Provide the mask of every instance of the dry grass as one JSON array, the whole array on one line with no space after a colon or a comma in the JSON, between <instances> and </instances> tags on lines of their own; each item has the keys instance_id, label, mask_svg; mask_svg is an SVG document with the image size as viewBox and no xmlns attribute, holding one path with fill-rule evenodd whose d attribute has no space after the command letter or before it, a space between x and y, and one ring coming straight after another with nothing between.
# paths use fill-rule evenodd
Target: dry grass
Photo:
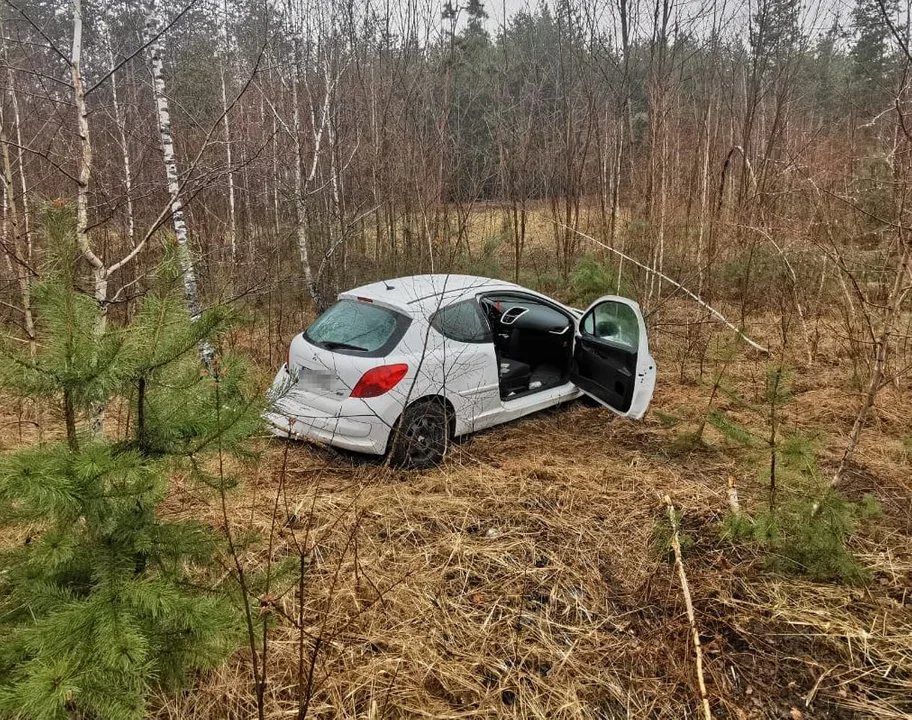
<instances>
[{"instance_id":1,"label":"dry grass","mask_svg":"<svg viewBox=\"0 0 912 720\"><path fill-rule=\"evenodd\" d=\"M654 538L662 519L661 494L668 492L684 513L685 559L706 654L706 676L716 717L909 717L912 710L912 623L908 590L912 582L909 466L900 464L912 405L907 391L884 394L889 403L867 430L846 493L874 492L883 506L883 518L852 541L872 576L865 588L812 583L768 574L751 552L721 541L717 526L725 509L725 478L737 473L746 500L762 494L755 471L716 437L714 446L683 454L672 449L673 438L705 411L708 388L665 378L656 397L656 409L684 418L679 427L667 428L654 417L636 425L581 403L480 434L456 446L443 468L427 473L396 473L379 464L303 444L264 441L265 459L232 500L232 523L237 531L256 529L263 540L245 551L244 564L259 569L308 549L303 598L294 576L274 583L263 609L272 619L267 664L266 716L296 717L302 692L298 652L302 651L305 673L316 652L308 718L695 718L699 701L688 624L674 570ZM248 653L240 652L229 665L181 697L160 698L159 718L255 717ZM851 399L838 376L816 369L798 372L790 416L823 434L822 461L837 455L852 418ZM216 509L176 495L173 509L217 522ZM732 366L734 379L749 386L762 361L747 358ZM303 633L294 625L302 601Z\"/></svg>"},{"instance_id":2,"label":"dry grass","mask_svg":"<svg viewBox=\"0 0 912 720\"><path fill-rule=\"evenodd\" d=\"M882 505L882 517L851 540L872 577L867 586L855 588L778 577L767 572L752 551L720 540L728 475L736 476L747 509L764 497L758 471L742 453L708 430L708 445L684 450L674 440L694 428L705 413L716 363L675 365L678 346L669 334L659 341L660 377L652 414L640 424L618 419L601 409L578 403L483 433L455 446L443 467L428 473L395 473L381 464L313 446L263 439L263 461L243 471L243 484L230 497L230 525L236 536L257 534L240 558L251 573L305 556L303 594L294 575L277 575L253 603L270 621L265 715L270 718L296 717L302 696L309 695L309 718L696 718L699 699L688 623L674 568L654 537L663 524L662 494L668 493L683 514L685 561L705 653L705 672L714 715L720 718L912 718L912 480L909 475L912 398L908 386L884 388L844 490L853 500L872 492ZM823 472L837 462L858 403L845 367L830 360L794 373L795 397L785 409L787 422L819 435ZM184 694L156 698L156 718L256 718L249 651L242 650ZM221 526L219 508L177 479L165 511ZM748 397L762 386L765 359L747 354L730 363L729 384ZM763 342L775 342L775 321L759 318L749 328ZM21 443L15 411L7 409L3 445ZM237 342L256 348L256 339L244 334ZM839 358L836 346L823 348L825 358ZM311 660L314 670L309 693L304 690ZM673 304L663 318L675 321Z\"/></svg>"}]
</instances>

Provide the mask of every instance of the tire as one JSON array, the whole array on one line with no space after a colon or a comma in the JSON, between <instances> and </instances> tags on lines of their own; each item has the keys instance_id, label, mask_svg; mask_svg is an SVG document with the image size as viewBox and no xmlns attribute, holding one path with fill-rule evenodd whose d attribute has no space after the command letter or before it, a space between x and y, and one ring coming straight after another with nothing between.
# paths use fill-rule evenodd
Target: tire
<instances>
[{"instance_id":1,"label":"tire","mask_svg":"<svg viewBox=\"0 0 912 720\"><path fill-rule=\"evenodd\" d=\"M451 440L450 421L448 410L438 401L419 401L406 409L392 430L390 438L391 447L389 459L391 465L398 468L419 470L435 467L441 463Z\"/></svg>"}]
</instances>

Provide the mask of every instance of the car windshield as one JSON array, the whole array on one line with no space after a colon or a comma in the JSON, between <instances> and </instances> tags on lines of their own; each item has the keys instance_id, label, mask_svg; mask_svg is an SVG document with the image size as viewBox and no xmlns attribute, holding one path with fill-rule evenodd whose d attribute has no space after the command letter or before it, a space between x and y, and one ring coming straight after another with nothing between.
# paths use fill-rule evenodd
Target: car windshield
<instances>
[{"instance_id":1,"label":"car windshield","mask_svg":"<svg viewBox=\"0 0 912 720\"><path fill-rule=\"evenodd\" d=\"M391 339L399 326L399 319L396 312L383 307L360 301L345 299L339 301L324 312L306 331L305 338L312 343L330 350L344 350L358 352L374 352L382 349Z\"/></svg>"}]
</instances>

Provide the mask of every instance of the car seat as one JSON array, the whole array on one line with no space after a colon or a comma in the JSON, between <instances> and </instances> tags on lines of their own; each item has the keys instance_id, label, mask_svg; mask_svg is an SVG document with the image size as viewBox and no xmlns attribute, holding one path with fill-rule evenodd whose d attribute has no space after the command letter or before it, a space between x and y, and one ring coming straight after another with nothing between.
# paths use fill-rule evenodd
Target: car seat
<instances>
[{"instance_id":1,"label":"car seat","mask_svg":"<svg viewBox=\"0 0 912 720\"><path fill-rule=\"evenodd\" d=\"M513 359L501 357L499 361L499 382L502 396L506 397L511 394L528 390L531 373L531 369L529 365Z\"/></svg>"}]
</instances>

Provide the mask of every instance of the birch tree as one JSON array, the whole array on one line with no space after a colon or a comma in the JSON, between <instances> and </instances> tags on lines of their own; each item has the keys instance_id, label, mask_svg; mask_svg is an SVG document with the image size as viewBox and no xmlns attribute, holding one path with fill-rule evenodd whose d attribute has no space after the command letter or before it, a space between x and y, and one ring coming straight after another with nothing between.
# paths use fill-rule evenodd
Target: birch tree
<instances>
[{"instance_id":1,"label":"birch tree","mask_svg":"<svg viewBox=\"0 0 912 720\"><path fill-rule=\"evenodd\" d=\"M332 73L328 59L324 59L325 63L321 93L317 93L306 83L303 68L305 57L305 40L310 50L317 40L314 36L312 21L320 18L320 11L303 5L299 0L288 0L285 9L286 26L292 36L293 64L291 81L292 89L292 124L291 133L294 150L294 216L296 241L305 282L312 301L320 307L321 299L312 268L310 241L308 229L306 200L313 187L316 178L331 117L333 93L338 76ZM303 91L307 94L309 127L312 153L305 175L305 157L303 139L304 126L301 107Z\"/></svg>"},{"instance_id":2,"label":"birch tree","mask_svg":"<svg viewBox=\"0 0 912 720\"><path fill-rule=\"evenodd\" d=\"M20 293L21 311L23 318L23 327L32 357L36 352L36 338L31 296L31 238L24 220L25 214L20 215L17 203L17 195L10 154L10 143L7 137L5 117L0 106L0 152L2 152L2 171L1 175L3 186L3 241L7 266L11 275L15 277ZM25 203L25 194L21 196Z\"/></svg>"},{"instance_id":3,"label":"birch tree","mask_svg":"<svg viewBox=\"0 0 912 720\"><path fill-rule=\"evenodd\" d=\"M230 70L231 48L230 35L228 25L229 16L228 9L228 1L224 0L219 15L220 20L219 27L221 37L220 60L220 78L225 150L227 167L229 222L227 237L232 265L236 264L237 256L236 238L237 234L235 187L235 179L232 158L232 139L229 121L229 106L226 75Z\"/></svg>"},{"instance_id":4,"label":"birch tree","mask_svg":"<svg viewBox=\"0 0 912 720\"><path fill-rule=\"evenodd\" d=\"M82 0L73 0L73 35L71 53L71 71L81 153L78 173L76 229L77 241L83 257L91 267L93 282L93 292L99 311L95 331L100 335L104 333L106 326L108 270L102 260L92 249L88 234L88 192L92 169L93 154L89 130L88 111L83 81L82 66L83 15Z\"/></svg>"},{"instance_id":5,"label":"birch tree","mask_svg":"<svg viewBox=\"0 0 912 720\"><path fill-rule=\"evenodd\" d=\"M185 300L191 319L197 321L202 313L194 262L191 252L185 216L172 130L169 103L165 90L164 65L164 49L160 29L162 24L158 8L151 1L146 7L145 41L148 46L152 77L152 82L167 190L170 197L170 210L175 239L176 255L180 266ZM215 352L207 340L200 343L200 356L207 368L211 367Z\"/></svg>"},{"instance_id":6,"label":"birch tree","mask_svg":"<svg viewBox=\"0 0 912 720\"><path fill-rule=\"evenodd\" d=\"M112 105L119 143L119 149L122 156L127 236L131 248L136 246L134 205L133 200L133 179L130 150L126 130L126 121L125 110L118 93L117 65L115 59L111 34L111 27L103 16L98 23L105 52L110 68L111 92Z\"/></svg>"},{"instance_id":7,"label":"birch tree","mask_svg":"<svg viewBox=\"0 0 912 720\"><path fill-rule=\"evenodd\" d=\"M31 296L31 285L33 246L26 175L22 134L22 124L15 76L10 60L7 43L3 42L3 59L6 64L7 89L12 115L12 125L18 181L19 208L16 201L17 195L10 153L10 143L6 135L6 125L2 108L0 108L0 142L2 146L3 160L4 210L8 213L13 233L12 243L9 243L8 233L4 233L4 242L8 243L7 261L10 271L15 277L19 287L23 324L31 356L36 354L35 329ZM4 25L0 22L0 35L5 35L7 31Z\"/></svg>"}]
</instances>

